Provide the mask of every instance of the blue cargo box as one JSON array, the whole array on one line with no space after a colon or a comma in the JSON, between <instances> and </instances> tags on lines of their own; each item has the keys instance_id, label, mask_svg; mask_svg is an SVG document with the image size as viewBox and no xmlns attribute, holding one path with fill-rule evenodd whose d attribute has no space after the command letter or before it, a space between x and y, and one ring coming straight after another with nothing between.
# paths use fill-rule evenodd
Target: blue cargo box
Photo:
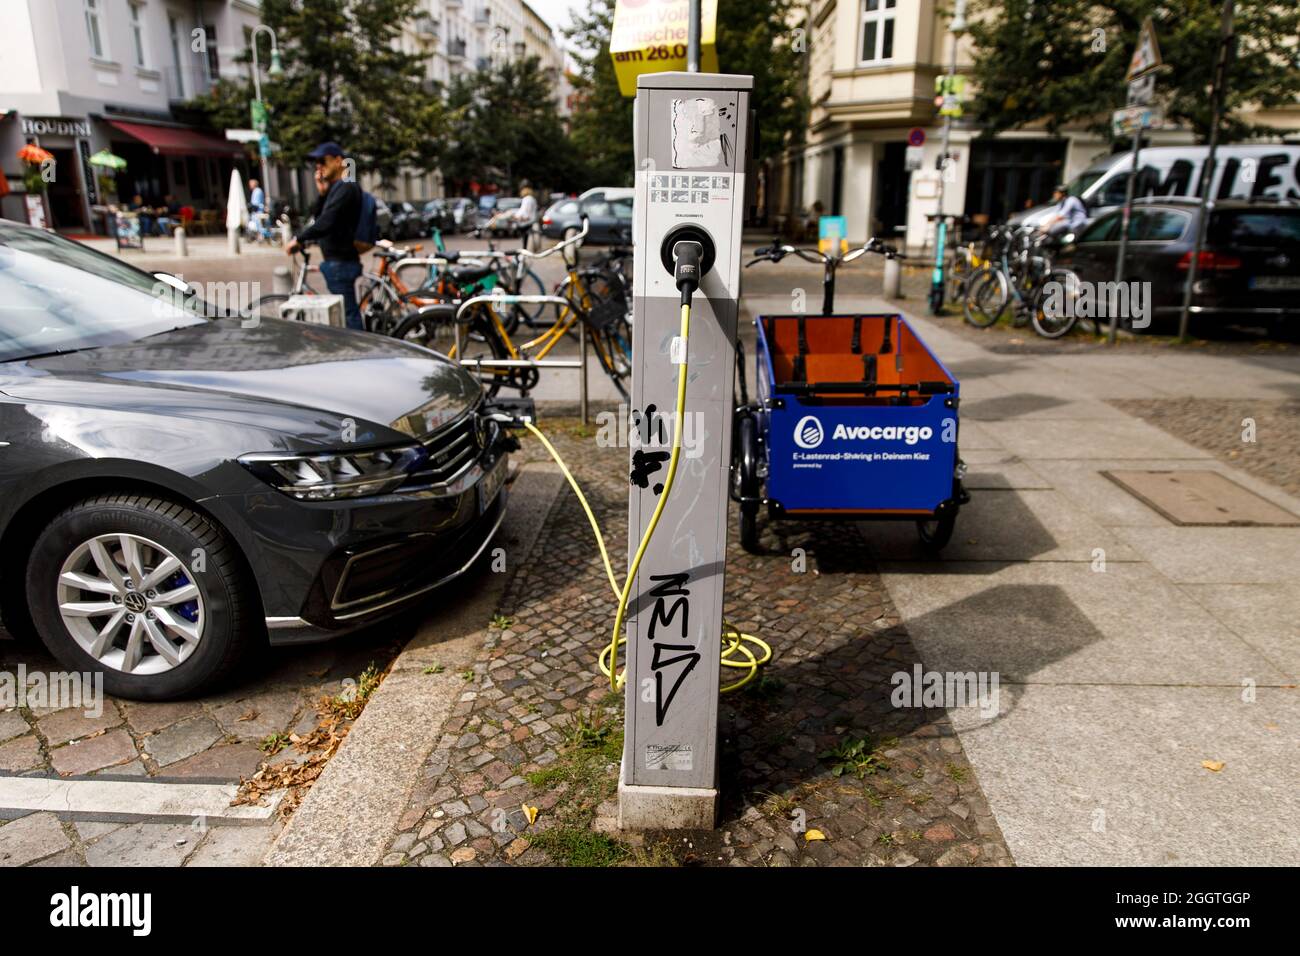
<instances>
[{"instance_id":1,"label":"blue cargo box","mask_svg":"<svg viewBox=\"0 0 1300 956\"><path fill-rule=\"evenodd\" d=\"M957 447L959 384L900 314L842 314L825 316L761 316L757 323L757 410L766 466L765 497L773 515L793 517L925 517L961 502Z\"/></svg>"}]
</instances>

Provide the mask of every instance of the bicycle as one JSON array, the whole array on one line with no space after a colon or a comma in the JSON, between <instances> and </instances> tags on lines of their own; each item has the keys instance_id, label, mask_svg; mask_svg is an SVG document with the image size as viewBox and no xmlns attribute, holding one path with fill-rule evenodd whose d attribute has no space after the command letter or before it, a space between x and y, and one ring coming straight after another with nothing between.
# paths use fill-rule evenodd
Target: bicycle
<instances>
[{"instance_id":1,"label":"bicycle","mask_svg":"<svg viewBox=\"0 0 1300 956\"><path fill-rule=\"evenodd\" d=\"M518 249L490 253L494 258L520 261L544 258L563 251L569 271L554 293L568 304L557 307L554 322L532 340L516 344L497 305L516 305L509 294L502 296L500 303L484 302L474 305L461 316L457 304L441 303L420 308L405 317L392 335L462 360L542 360L581 322L586 328L599 363L625 401L631 397L625 384L631 373L631 327L622 305L612 298L598 298L588 286L576 256L570 254L589 232L588 222L579 233L541 252ZM527 394L540 380L537 367L518 366L507 368L482 368L477 373L489 398L504 386ZM457 323L464 327L458 336Z\"/></svg>"},{"instance_id":2,"label":"bicycle","mask_svg":"<svg viewBox=\"0 0 1300 956\"><path fill-rule=\"evenodd\" d=\"M1013 305L1013 326L1021 327L1029 323L1031 305L1037 290L1051 271L1051 262L1042 249L1048 238L1031 229L1000 226L990 231L990 240L997 249L990 266L973 277L968 287L963 306L965 321L978 328L989 328L1001 318L1009 304Z\"/></svg>"},{"instance_id":3,"label":"bicycle","mask_svg":"<svg viewBox=\"0 0 1300 956\"><path fill-rule=\"evenodd\" d=\"M358 289L357 299L365 330L389 336L413 303L422 304L418 291L407 287L397 274L395 266L421 248L418 244L410 249L395 247L388 240L382 240L373 251L379 264L376 272L363 272ZM252 305L252 312L260 317L302 320L302 313L284 314L282 306L293 296L320 294L310 284L310 275L320 269L311 265L310 248L304 248L295 254L296 271L290 294L275 293L263 296ZM431 294L422 301L433 301Z\"/></svg>"}]
</instances>

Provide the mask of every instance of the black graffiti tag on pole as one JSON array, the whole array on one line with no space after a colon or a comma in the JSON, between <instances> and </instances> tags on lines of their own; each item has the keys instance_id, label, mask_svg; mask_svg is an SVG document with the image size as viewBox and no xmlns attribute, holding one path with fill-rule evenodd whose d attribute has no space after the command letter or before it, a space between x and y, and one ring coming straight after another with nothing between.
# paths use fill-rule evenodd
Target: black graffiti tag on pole
<instances>
[{"instance_id":1,"label":"black graffiti tag on pole","mask_svg":"<svg viewBox=\"0 0 1300 956\"><path fill-rule=\"evenodd\" d=\"M702 658L693 644L664 643L656 640L658 626L670 627L676 614L681 611L680 637L688 640L689 605L688 572L651 576L651 581L658 582L650 591L655 600L646 637L653 642L651 668L655 681L656 726L662 726L675 696L685 679ZM664 686L664 669L683 664L666 693ZM675 598L670 604L668 598Z\"/></svg>"}]
</instances>

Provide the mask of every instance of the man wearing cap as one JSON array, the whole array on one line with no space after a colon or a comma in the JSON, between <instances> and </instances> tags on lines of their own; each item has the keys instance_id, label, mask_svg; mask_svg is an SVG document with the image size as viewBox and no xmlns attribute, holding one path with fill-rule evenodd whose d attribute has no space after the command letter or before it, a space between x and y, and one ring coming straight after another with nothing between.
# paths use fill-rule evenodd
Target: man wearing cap
<instances>
[{"instance_id":1,"label":"man wearing cap","mask_svg":"<svg viewBox=\"0 0 1300 956\"><path fill-rule=\"evenodd\" d=\"M364 327L356 297L355 283L363 271L354 242L362 204L360 187L356 182L344 178L346 164L343 151L337 143L326 141L307 155L314 161L317 183L326 186L318 215L285 248L291 256L307 241L317 242L322 255L320 270L329 292L343 296L347 327L360 330Z\"/></svg>"}]
</instances>

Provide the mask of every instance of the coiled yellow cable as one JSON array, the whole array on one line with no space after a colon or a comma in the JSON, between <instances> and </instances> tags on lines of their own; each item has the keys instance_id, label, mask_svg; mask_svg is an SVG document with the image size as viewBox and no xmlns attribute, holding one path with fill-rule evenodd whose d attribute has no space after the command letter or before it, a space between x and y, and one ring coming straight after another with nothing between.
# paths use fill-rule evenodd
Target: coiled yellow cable
<instances>
[{"instance_id":1,"label":"coiled yellow cable","mask_svg":"<svg viewBox=\"0 0 1300 956\"><path fill-rule=\"evenodd\" d=\"M627 671L617 672L618 646L627 642L621 633L632 586L642 559L656 528L674 482L680 457L682 428L685 417L687 366L684 358L679 371L676 408L677 418L669 464L663 490L631 563L626 581L621 589L618 585L599 524L584 494L558 452L542 432L532 422L524 421L525 426L540 442L557 464L580 502L595 535L609 583L618 604L611 640L598 655L597 663L600 673L608 677L612 690L623 687ZM757 676L758 668L772 658L772 647L756 636L743 633L724 619L723 624L724 645L720 653L720 665L747 671L740 679L720 687L720 694L734 691L746 685ZM681 311L681 339L684 348L689 336L690 305L683 303ZM754 644L760 651L756 654L746 644Z\"/></svg>"}]
</instances>

